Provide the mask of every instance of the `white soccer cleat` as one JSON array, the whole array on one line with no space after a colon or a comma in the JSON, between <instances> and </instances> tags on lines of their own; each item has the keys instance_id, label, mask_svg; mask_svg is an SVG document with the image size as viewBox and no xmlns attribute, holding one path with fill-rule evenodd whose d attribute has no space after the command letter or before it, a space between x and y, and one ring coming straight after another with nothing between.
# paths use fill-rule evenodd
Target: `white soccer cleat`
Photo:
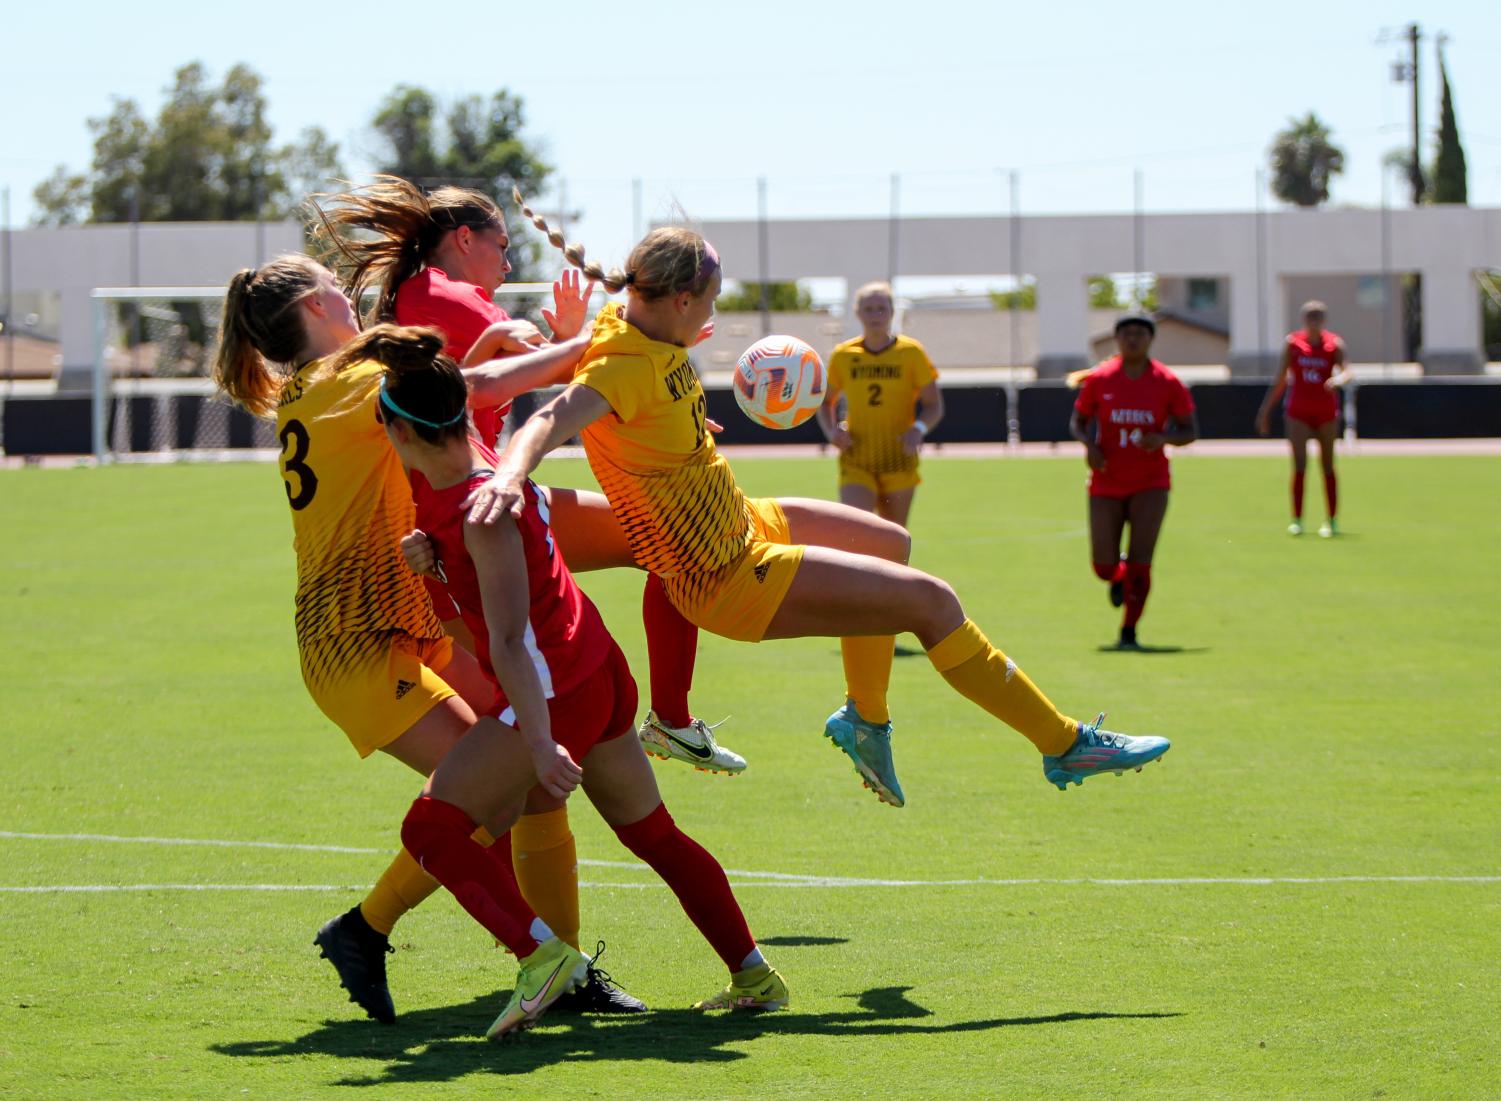
<instances>
[{"instance_id":1,"label":"white soccer cleat","mask_svg":"<svg viewBox=\"0 0 1501 1101\"><path fill-rule=\"evenodd\" d=\"M717 743L712 733L722 722L712 726L695 717L688 727L676 728L664 723L653 710L649 710L638 730L638 737L645 752L650 756L660 759L682 761L701 771L736 775L745 770L747 763L744 758Z\"/></svg>"}]
</instances>

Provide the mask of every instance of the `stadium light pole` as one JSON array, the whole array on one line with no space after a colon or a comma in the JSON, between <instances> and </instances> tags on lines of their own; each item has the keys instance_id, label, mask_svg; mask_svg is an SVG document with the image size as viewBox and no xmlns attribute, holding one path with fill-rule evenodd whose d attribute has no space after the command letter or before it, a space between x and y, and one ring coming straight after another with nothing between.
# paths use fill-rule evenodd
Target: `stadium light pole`
<instances>
[{"instance_id":1,"label":"stadium light pole","mask_svg":"<svg viewBox=\"0 0 1501 1101\"><path fill-rule=\"evenodd\" d=\"M897 276L899 259L900 193L900 174L892 173L890 179L890 205L888 241L888 282L893 285Z\"/></svg>"},{"instance_id":2,"label":"stadium light pole","mask_svg":"<svg viewBox=\"0 0 1501 1101\"><path fill-rule=\"evenodd\" d=\"M1014 283L1009 312L1009 328L1010 362L1005 384L1007 405L1007 442L1012 445L1020 442L1018 409L1019 393L1015 373L1020 366L1019 331L1020 312L1019 303L1024 281L1022 272L1021 233L1019 201L1019 172L1013 168L1009 173L1009 213L1008 224L1009 246L1009 265Z\"/></svg>"},{"instance_id":3,"label":"stadium light pole","mask_svg":"<svg viewBox=\"0 0 1501 1101\"><path fill-rule=\"evenodd\" d=\"M1142 168L1137 167L1133 174L1133 256L1132 260L1135 277L1133 281L1133 312L1142 312L1144 300L1143 287L1145 270L1144 251L1144 222L1143 203L1144 181Z\"/></svg>"},{"instance_id":4,"label":"stadium light pole","mask_svg":"<svg viewBox=\"0 0 1501 1101\"><path fill-rule=\"evenodd\" d=\"M0 193L0 201L4 202L0 209L0 217L3 221L4 266L5 290L4 329L6 352L7 393L14 381L14 351L13 266L12 233L10 211L10 189L8 185Z\"/></svg>"},{"instance_id":5,"label":"stadium light pole","mask_svg":"<svg viewBox=\"0 0 1501 1101\"><path fill-rule=\"evenodd\" d=\"M769 236L767 190L767 178L763 176L757 178L758 218L759 308L762 320L762 337L771 335L771 326L769 288Z\"/></svg>"}]
</instances>

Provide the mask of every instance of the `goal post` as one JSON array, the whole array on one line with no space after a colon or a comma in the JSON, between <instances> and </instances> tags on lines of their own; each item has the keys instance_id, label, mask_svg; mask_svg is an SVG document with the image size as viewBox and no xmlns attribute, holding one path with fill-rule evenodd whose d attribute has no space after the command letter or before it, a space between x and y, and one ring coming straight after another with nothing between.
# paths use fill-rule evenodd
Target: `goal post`
<instances>
[{"instance_id":1,"label":"goal post","mask_svg":"<svg viewBox=\"0 0 1501 1101\"><path fill-rule=\"evenodd\" d=\"M216 388L211 374L219 342L225 287L211 287L100 287L92 291L93 360L90 404L91 448L97 462L243 459L264 456L277 449L272 425L233 406ZM552 283L533 282L502 285L494 299L515 318L539 318L540 307L551 304ZM366 301L376 293L372 288L366 292Z\"/></svg>"}]
</instances>

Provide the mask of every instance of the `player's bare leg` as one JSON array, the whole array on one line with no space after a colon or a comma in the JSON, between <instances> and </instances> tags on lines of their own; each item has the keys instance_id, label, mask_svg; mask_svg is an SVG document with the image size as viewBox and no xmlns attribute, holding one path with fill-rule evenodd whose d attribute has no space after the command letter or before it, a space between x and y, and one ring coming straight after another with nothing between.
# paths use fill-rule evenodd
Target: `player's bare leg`
<instances>
[{"instance_id":1,"label":"player's bare leg","mask_svg":"<svg viewBox=\"0 0 1501 1101\"><path fill-rule=\"evenodd\" d=\"M1095 574L1107 583L1110 602L1113 607L1121 607L1124 601L1124 563L1120 551L1127 515L1126 498L1091 496L1087 498L1088 517L1091 545L1091 560Z\"/></svg>"},{"instance_id":2,"label":"player's bare leg","mask_svg":"<svg viewBox=\"0 0 1501 1101\"><path fill-rule=\"evenodd\" d=\"M1292 489L1293 519L1288 529L1289 533L1295 536L1303 534L1302 517L1307 464L1307 446L1313 432L1308 424L1296 418L1288 417L1286 421L1287 436L1290 446L1293 466Z\"/></svg>"},{"instance_id":3,"label":"player's bare leg","mask_svg":"<svg viewBox=\"0 0 1501 1101\"><path fill-rule=\"evenodd\" d=\"M1120 648L1136 647L1136 626L1143 612L1151 584L1151 565L1168 506L1169 492L1164 489L1139 491L1124 501L1130 531L1125 561L1125 572L1122 583L1125 611L1119 642Z\"/></svg>"},{"instance_id":4,"label":"player's bare leg","mask_svg":"<svg viewBox=\"0 0 1501 1101\"><path fill-rule=\"evenodd\" d=\"M1327 523L1318 530L1320 535L1327 538L1337 534L1337 479L1335 469L1335 452L1338 429L1338 418L1322 423L1316 433L1319 446L1322 478L1325 492Z\"/></svg>"},{"instance_id":5,"label":"player's bare leg","mask_svg":"<svg viewBox=\"0 0 1501 1101\"><path fill-rule=\"evenodd\" d=\"M916 490L916 486L885 494L879 500L876 511L879 516L904 528L908 527L908 522Z\"/></svg>"}]
</instances>

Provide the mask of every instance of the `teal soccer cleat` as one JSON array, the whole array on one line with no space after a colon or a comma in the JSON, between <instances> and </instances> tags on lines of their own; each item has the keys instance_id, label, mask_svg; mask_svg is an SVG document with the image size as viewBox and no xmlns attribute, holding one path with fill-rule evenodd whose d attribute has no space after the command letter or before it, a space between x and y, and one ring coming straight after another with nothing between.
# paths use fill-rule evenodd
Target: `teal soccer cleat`
<instances>
[{"instance_id":1,"label":"teal soccer cleat","mask_svg":"<svg viewBox=\"0 0 1501 1101\"><path fill-rule=\"evenodd\" d=\"M891 751L891 723L875 724L861 718L852 700L847 700L845 705L831 715L826 722L825 735L850 757L866 786L883 802L896 807L904 807L905 799L895 774Z\"/></svg>"},{"instance_id":2,"label":"teal soccer cleat","mask_svg":"<svg viewBox=\"0 0 1501 1101\"><path fill-rule=\"evenodd\" d=\"M1089 777L1106 772L1122 775L1128 769L1140 771L1143 766L1162 757L1172 745L1168 739L1155 736L1130 736L1100 729L1106 715L1102 711L1092 723L1080 725L1074 745L1061 756L1043 756L1043 769L1046 779L1060 790L1065 790L1070 783L1081 784Z\"/></svg>"}]
</instances>

